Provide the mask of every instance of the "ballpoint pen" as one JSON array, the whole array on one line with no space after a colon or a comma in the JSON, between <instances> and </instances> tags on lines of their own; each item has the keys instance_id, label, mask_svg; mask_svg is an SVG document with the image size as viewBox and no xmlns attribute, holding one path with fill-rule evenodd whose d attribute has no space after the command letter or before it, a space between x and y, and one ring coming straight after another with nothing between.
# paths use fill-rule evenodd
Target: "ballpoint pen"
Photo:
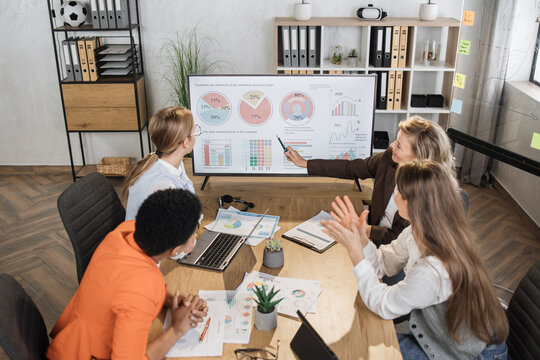
<instances>
[{"instance_id":1,"label":"ballpoint pen","mask_svg":"<svg viewBox=\"0 0 540 360\"><path fill-rule=\"evenodd\" d=\"M209 326L211 318L209 317L206 323L203 331L200 337L199 342L201 343L203 341Z\"/></svg>"}]
</instances>

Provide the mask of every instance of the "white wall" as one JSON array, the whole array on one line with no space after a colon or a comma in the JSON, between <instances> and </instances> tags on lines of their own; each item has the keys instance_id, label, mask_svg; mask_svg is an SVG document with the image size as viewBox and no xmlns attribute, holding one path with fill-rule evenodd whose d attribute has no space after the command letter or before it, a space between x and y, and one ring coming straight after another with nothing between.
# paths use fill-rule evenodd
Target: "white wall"
<instances>
[{"instance_id":1,"label":"white wall","mask_svg":"<svg viewBox=\"0 0 540 360\"><path fill-rule=\"evenodd\" d=\"M0 165L69 165L68 151L55 65L46 0L0 0L0 88ZM200 34L212 37L220 44L223 58L232 64L230 73L273 73L273 18L292 16L294 0L195 0L140 0L140 7L149 114L167 104L168 92L166 84L162 78L162 67L157 58L163 39L174 38L176 33L192 29L196 24ZM87 148L87 161L95 162L103 156L140 156L138 137L134 134L85 134L85 144ZM332 0L328 1L313 1L313 17L353 16L358 8L369 3L352 0ZM417 17L419 5L425 0L369 1L387 11L389 17ZM439 1L439 17L461 18L461 1ZM77 136L72 134L76 156L78 147Z\"/></svg>"}]
</instances>

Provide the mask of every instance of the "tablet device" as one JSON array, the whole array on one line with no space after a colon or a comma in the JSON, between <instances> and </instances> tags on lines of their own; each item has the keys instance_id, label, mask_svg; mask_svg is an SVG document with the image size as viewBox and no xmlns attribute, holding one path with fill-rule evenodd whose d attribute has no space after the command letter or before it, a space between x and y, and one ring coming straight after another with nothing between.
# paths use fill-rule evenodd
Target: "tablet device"
<instances>
[{"instance_id":1,"label":"tablet device","mask_svg":"<svg viewBox=\"0 0 540 360\"><path fill-rule=\"evenodd\" d=\"M321 360L337 360L338 358L332 350L331 350L320 336L310 324L300 311L296 311L302 322L302 324L292 340L290 344L292 350L297 355L299 359L304 360L318 359Z\"/></svg>"}]
</instances>

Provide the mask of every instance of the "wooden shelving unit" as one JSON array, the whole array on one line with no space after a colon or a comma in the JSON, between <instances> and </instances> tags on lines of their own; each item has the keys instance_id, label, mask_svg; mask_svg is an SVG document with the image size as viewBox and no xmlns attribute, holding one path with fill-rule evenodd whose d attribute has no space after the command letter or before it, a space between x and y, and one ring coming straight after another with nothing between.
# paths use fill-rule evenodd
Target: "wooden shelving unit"
<instances>
[{"instance_id":1,"label":"wooden shelving unit","mask_svg":"<svg viewBox=\"0 0 540 360\"><path fill-rule=\"evenodd\" d=\"M47 0L53 44L57 69L59 88L61 95L65 126L73 180L87 173L83 138L82 133L121 132L133 132L138 134L141 157L144 157L143 131L148 122L141 35L140 31L139 10L138 0L128 1L128 14L130 21L130 25L123 28L94 28L92 24L86 24L76 28L64 25L63 20L59 13L60 5L60 0ZM65 62L65 55L62 48L62 41L72 37L85 37L87 36L98 36L103 38L106 43L117 44L130 44L133 67L131 74L124 76L100 76L97 81L68 81ZM78 134L79 143L81 154L82 166L76 169L73 158L72 143L70 135L74 133ZM148 150L150 148L150 139L147 131ZM87 21L92 20L89 12Z\"/></svg>"}]
</instances>

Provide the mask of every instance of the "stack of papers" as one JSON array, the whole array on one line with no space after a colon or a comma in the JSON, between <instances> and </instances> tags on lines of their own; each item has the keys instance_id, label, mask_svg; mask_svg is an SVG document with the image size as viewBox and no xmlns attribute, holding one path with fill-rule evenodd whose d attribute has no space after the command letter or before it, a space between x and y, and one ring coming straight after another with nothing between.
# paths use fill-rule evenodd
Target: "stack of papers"
<instances>
[{"instance_id":1,"label":"stack of papers","mask_svg":"<svg viewBox=\"0 0 540 360\"><path fill-rule=\"evenodd\" d=\"M205 228L209 230L236 235L247 236L253 228L262 215L260 214L245 212L230 207L227 209L219 209L219 211L215 221L205 226ZM246 243L247 244L254 246L258 245L261 241L267 238L272 238L275 232L279 230L278 224L279 216L271 215L265 215L261 222Z\"/></svg>"},{"instance_id":2,"label":"stack of papers","mask_svg":"<svg viewBox=\"0 0 540 360\"><path fill-rule=\"evenodd\" d=\"M322 291L320 287L320 281L301 279L282 277L278 277L257 271L254 271L250 273L246 273L243 281L237 289L237 293L248 293L253 297L254 296L255 285L266 287L267 292L274 288L281 291L276 295L276 299L284 298L277 306L278 313L298 318L296 311L299 310L303 315L308 312L315 313L317 304L318 297ZM257 305L254 300L251 306L256 307Z\"/></svg>"}]
</instances>

